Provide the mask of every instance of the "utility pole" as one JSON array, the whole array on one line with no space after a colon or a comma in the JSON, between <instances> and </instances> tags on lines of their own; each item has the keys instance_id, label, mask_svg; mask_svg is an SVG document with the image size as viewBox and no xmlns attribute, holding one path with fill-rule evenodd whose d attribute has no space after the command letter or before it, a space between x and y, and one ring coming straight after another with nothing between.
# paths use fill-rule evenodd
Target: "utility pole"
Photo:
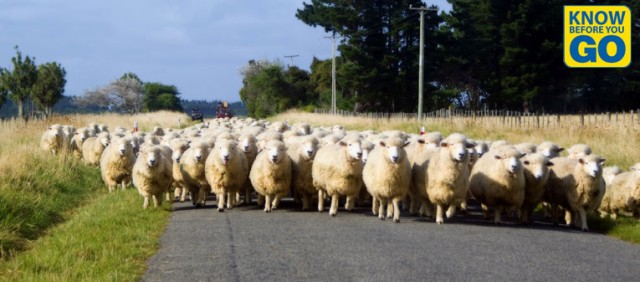
<instances>
[{"instance_id":1,"label":"utility pole","mask_svg":"<svg viewBox=\"0 0 640 282\"><path fill-rule=\"evenodd\" d=\"M291 60L291 63L290 67L291 66L295 65L293 63L293 58L300 56L296 54L297 55L286 55L283 57L288 58Z\"/></svg>"},{"instance_id":2,"label":"utility pole","mask_svg":"<svg viewBox=\"0 0 640 282\"><path fill-rule=\"evenodd\" d=\"M419 65L419 78L418 101L418 119L421 120L423 113L423 103L424 81L424 14L428 11L437 11L437 8L417 7L413 7L411 4L409 8L411 10L415 10L419 11L420 17L420 28Z\"/></svg>"},{"instance_id":3,"label":"utility pole","mask_svg":"<svg viewBox=\"0 0 640 282\"><path fill-rule=\"evenodd\" d=\"M336 91L337 93L336 80L336 39L339 38L334 35L330 36L326 36L323 38L328 38L332 39L333 44L332 45L332 90L331 113L335 115L337 112L337 105L336 101L337 97Z\"/></svg>"}]
</instances>

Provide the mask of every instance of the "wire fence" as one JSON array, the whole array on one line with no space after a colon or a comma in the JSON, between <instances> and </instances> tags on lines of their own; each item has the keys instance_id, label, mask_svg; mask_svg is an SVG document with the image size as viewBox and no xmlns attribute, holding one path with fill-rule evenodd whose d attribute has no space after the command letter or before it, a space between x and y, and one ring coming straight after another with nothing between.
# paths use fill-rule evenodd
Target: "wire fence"
<instances>
[{"instance_id":1,"label":"wire fence","mask_svg":"<svg viewBox=\"0 0 640 282\"><path fill-rule=\"evenodd\" d=\"M568 114L555 114L537 113L533 114L513 111L499 110L483 110L479 111L442 109L424 114L419 121L416 113L384 113L380 112L372 113L361 113L338 110L337 115L401 121L414 121L422 124L437 123L444 123L474 125L479 125L497 128L520 128L524 129L531 128L537 128L541 129L548 128L574 128L579 127L616 128L625 127L637 129L640 128L640 110L635 110L619 112L590 113ZM316 109L313 112L321 114L331 114L330 110Z\"/></svg>"}]
</instances>

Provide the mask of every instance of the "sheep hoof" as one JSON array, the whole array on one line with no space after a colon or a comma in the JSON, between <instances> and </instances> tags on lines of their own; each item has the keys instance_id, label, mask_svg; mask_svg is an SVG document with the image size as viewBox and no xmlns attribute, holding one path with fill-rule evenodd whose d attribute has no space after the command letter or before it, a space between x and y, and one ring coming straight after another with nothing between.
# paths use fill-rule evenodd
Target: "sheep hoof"
<instances>
[{"instance_id":1,"label":"sheep hoof","mask_svg":"<svg viewBox=\"0 0 640 282\"><path fill-rule=\"evenodd\" d=\"M218 212L224 212L224 208L218 208Z\"/></svg>"},{"instance_id":2,"label":"sheep hoof","mask_svg":"<svg viewBox=\"0 0 640 282\"><path fill-rule=\"evenodd\" d=\"M400 219L394 219L394 221L393 219L394 223L399 223L400 221Z\"/></svg>"},{"instance_id":3,"label":"sheep hoof","mask_svg":"<svg viewBox=\"0 0 640 282\"><path fill-rule=\"evenodd\" d=\"M436 223L439 224L443 224L444 223L442 219L436 219Z\"/></svg>"},{"instance_id":4,"label":"sheep hoof","mask_svg":"<svg viewBox=\"0 0 640 282\"><path fill-rule=\"evenodd\" d=\"M336 216L336 213L330 213L331 216L334 217Z\"/></svg>"}]
</instances>

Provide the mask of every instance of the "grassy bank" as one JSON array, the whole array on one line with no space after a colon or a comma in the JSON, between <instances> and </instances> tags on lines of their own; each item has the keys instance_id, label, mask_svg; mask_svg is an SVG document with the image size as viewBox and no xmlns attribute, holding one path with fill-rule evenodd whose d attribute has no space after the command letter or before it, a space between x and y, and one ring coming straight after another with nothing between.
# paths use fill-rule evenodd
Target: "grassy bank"
<instances>
[{"instance_id":1,"label":"grassy bank","mask_svg":"<svg viewBox=\"0 0 640 282\"><path fill-rule=\"evenodd\" d=\"M373 130L377 131L392 130L400 130L410 133L418 133L421 126L425 126L427 131L440 131L446 136L455 132L461 132L473 139L480 140L495 140L504 139L511 143L531 142L538 144L544 141L552 141L568 149L572 144L583 143L590 145L594 153L605 157L607 166L616 165L625 169L640 161L640 133L635 129L624 126L612 127L590 126L585 127L575 126L569 126L562 128L529 129L515 128L501 128L497 129L495 124L485 123L481 121L463 120L456 122L448 122L444 119L439 122L426 122L420 123L415 119L391 119L381 118L351 117L290 111L269 119L293 122L307 122L315 126L330 126L336 124L344 126L347 130ZM591 217L588 222L592 230L628 241L640 243L640 223L636 219L620 217L616 221Z\"/></svg>"},{"instance_id":2,"label":"grassy bank","mask_svg":"<svg viewBox=\"0 0 640 282\"><path fill-rule=\"evenodd\" d=\"M121 231L123 223L93 228L92 218L98 220L100 213L111 217L103 220L117 222L118 217L125 220L127 224L140 229L135 231L161 230L168 215L164 212L140 218L130 214L131 210L141 210L142 199L132 190L121 194L107 195L107 190L102 181L98 168L89 167L69 155L63 154L55 156L40 149L39 144L41 134L51 124L68 124L78 127L85 126L90 123L104 123L112 129L119 125L129 128L137 121L141 130L149 130L155 126L170 127L182 127L192 123L185 114L168 112L158 112L149 114L131 115L104 114L100 115L77 115L57 116L44 121L32 121L26 122L19 120L0 122L0 134L5 137L0 140L0 264L2 271L0 277L20 278L20 273L40 273L54 263L37 261L43 258L44 253L51 252L50 258L55 259L56 249L47 245L63 231L61 226L81 220L82 216L93 211L93 216L86 217L84 223L75 227L63 227L73 231L68 237L56 240L67 241L69 245L81 244L79 234L91 236L85 239L99 245L108 245L98 233L110 233L113 238L119 238L120 244L132 251L119 258L120 262L125 262L141 254L147 257L153 249L132 248L127 245L133 236L125 233L122 237L113 236L112 232ZM114 199L128 206L106 206L111 198L127 195L127 199ZM121 273L140 273L145 267L140 263L134 264L126 263L131 266L135 266L137 270L122 270ZM148 234L156 237L142 237L152 245L156 243L160 231L153 231ZM57 248L58 256L67 255L70 248ZM36 263L24 263L29 260L28 253L39 254L35 256ZM158 226L150 229L141 222L149 221ZM78 271L74 268L61 267L58 271ZM83 256L80 254L74 254L75 260ZM143 262L144 258L134 259ZM100 206L103 210L94 210ZM88 257L93 251L87 251Z\"/></svg>"}]
</instances>

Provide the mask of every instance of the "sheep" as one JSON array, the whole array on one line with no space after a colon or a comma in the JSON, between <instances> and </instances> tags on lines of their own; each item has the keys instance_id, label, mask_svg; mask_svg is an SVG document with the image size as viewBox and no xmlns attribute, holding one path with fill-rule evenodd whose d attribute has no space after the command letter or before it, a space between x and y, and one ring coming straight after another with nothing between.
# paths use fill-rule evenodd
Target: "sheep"
<instances>
[{"instance_id":1,"label":"sheep","mask_svg":"<svg viewBox=\"0 0 640 282\"><path fill-rule=\"evenodd\" d=\"M289 193L292 179L292 170L290 158L286 155L284 142L276 140L271 140L265 144L264 148L257 156L251 169L249 176L251 182L257 193L265 197L264 206L265 204L264 212L270 212L278 206L280 199Z\"/></svg>"},{"instance_id":2,"label":"sheep","mask_svg":"<svg viewBox=\"0 0 640 282\"><path fill-rule=\"evenodd\" d=\"M71 140L76 131L76 127L69 125L63 125L62 128L63 135L61 136L63 137L62 144L62 149L65 151L71 151L71 147L70 146Z\"/></svg>"},{"instance_id":3,"label":"sheep","mask_svg":"<svg viewBox=\"0 0 640 282\"><path fill-rule=\"evenodd\" d=\"M109 145L110 141L110 136L108 132L101 132L95 137L86 138L88 139L83 143L82 148L83 159L86 165L98 166L100 162L100 158L105 148Z\"/></svg>"},{"instance_id":4,"label":"sheep","mask_svg":"<svg viewBox=\"0 0 640 282\"><path fill-rule=\"evenodd\" d=\"M591 149L588 145L584 144L576 144L572 146L567 150L568 154L568 158L577 160L581 154L584 155L589 155L592 153Z\"/></svg>"},{"instance_id":5,"label":"sheep","mask_svg":"<svg viewBox=\"0 0 640 282\"><path fill-rule=\"evenodd\" d=\"M377 212L381 220L385 220L384 210L390 200L394 209L387 208L386 218L393 218L393 222L400 222L400 215L399 202L405 197L408 192L411 179L411 166L404 149L409 143L400 138L391 138L381 142L371 152L368 160L365 164L362 173L364 182L368 192L372 195L374 204L373 211L379 201L379 209Z\"/></svg>"},{"instance_id":6,"label":"sheep","mask_svg":"<svg viewBox=\"0 0 640 282\"><path fill-rule=\"evenodd\" d=\"M258 153L258 148L256 144L256 140L255 136L251 133L242 133L238 138L238 148L244 153L247 160L248 166L250 170L256 157ZM246 181L244 187L244 191L243 191L245 195L244 200L244 204L251 204L251 194L254 189L251 185L250 181ZM238 198L240 196L238 193ZM236 200L239 202L239 199Z\"/></svg>"},{"instance_id":7,"label":"sheep","mask_svg":"<svg viewBox=\"0 0 640 282\"><path fill-rule=\"evenodd\" d=\"M153 133L153 135L161 137L165 135L165 133L163 129L163 128L156 126L156 128L155 126L151 132L152 135Z\"/></svg>"},{"instance_id":8,"label":"sheep","mask_svg":"<svg viewBox=\"0 0 640 282\"><path fill-rule=\"evenodd\" d=\"M210 152L205 163L205 177L211 188L211 191L216 194L218 211L223 213L225 206L225 200L227 209L232 209L235 203L235 195L246 182L249 171L247 160L244 154L238 150L236 141L226 140L221 140L216 143L214 147Z\"/></svg>"},{"instance_id":9,"label":"sheep","mask_svg":"<svg viewBox=\"0 0 640 282\"><path fill-rule=\"evenodd\" d=\"M173 139L169 145L172 151L172 157L171 155L172 163L173 186L174 188L174 196L176 200L181 200L181 203L185 201L187 190L184 186L184 182L181 170L180 169L180 160L184 153L189 147L189 142L179 139Z\"/></svg>"},{"instance_id":10,"label":"sheep","mask_svg":"<svg viewBox=\"0 0 640 282\"><path fill-rule=\"evenodd\" d=\"M588 231L586 217L587 213L596 209L599 205L604 195L606 185L602 176L602 169L605 159L597 155L585 155L581 154L577 156L577 160L566 157L559 157L551 159L554 164L551 170L549 178L546 187L545 200L551 203L553 222L557 224L557 207L560 206L567 211L566 221L568 225L573 225L585 231Z\"/></svg>"},{"instance_id":11,"label":"sheep","mask_svg":"<svg viewBox=\"0 0 640 282\"><path fill-rule=\"evenodd\" d=\"M361 161L362 155L361 140L354 137L350 137L332 145L328 145L320 148L316 154L312 168L313 185L318 191L318 212L324 211L324 198L325 194L331 197L331 206L329 212L330 216L335 216L337 213L338 202L339 196L344 195L347 199L345 204L345 208L348 212L353 209L355 199L363 185L362 174L363 165Z\"/></svg>"},{"instance_id":12,"label":"sheep","mask_svg":"<svg viewBox=\"0 0 640 282\"><path fill-rule=\"evenodd\" d=\"M319 141L314 136L306 136L297 142L290 145L287 149L287 154L291 160L292 168L292 180L291 184L294 194L302 200L302 210L308 210L310 207L310 202L314 194L317 194L317 191L313 185L312 174L312 169L313 161L319 145Z\"/></svg>"},{"instance_id":13,"label":"sheep","mask_svg":"<svg viewBox=\"0 0 640 282\"><path fill-rule=\"evenodd\" d=\"M311 125L305 122L300 122L295 124L294 123L293 129L298 132L302 134L300 135L307 135L311 134Z\"/></svg>"},{"instance_id":14,"label":"sheep","mask_svg":"<svg viewBox=\"0 0 640 282\"><path fill-rule=\"evenodd\" d=\"M632 216L639 217L640 215L640 171L632 169L630 171L621 173L616 176L611 183L607 183L605 194L598 209L602 218L608 215L615 220L618 214L629 212ZM640 167L640 163L633 166L636 167Z\"/></svg>"},{"instance_id":15,"label":"sheep","mask_svg":"<svg viewBox=\"0 0 640 282\"><path fill-rule=\"evenodd\" d=\"M135 156L133 153L133 147L129 138L121 138L109 144L105 149L100 159L100 169L102 178L108 188L109 192L114 191L115 187L120 184L123 191L132 180L132 171L135 160Z\"/></svg>"},{"instance_id":16,"label":"sheep","mask_svg":"<svg viewBox=\"0 0 640 282\"><path fill-rule=\"evenodd\" d=\"M533 143L524 142L526 143L521 143L514 145L515 148L523 154L527 154L536 153L537 149L537 145Z\"/></svg>"},{"instance_id":17,"label":"sheep","mask_svg":"<svg viewBox=\"0 0 640 282\"><path fill-rule=\"evenodd\" d=\"M79 128L73 136L70 142L70 149L72 153L72 155L78 159L82 159L82 146L85 140L89 138L90 136L90 129L88 128Z\"/></svg>"},{"instance_id":18,"label":"sheep","mask_svg":"<svg viewBox=\"0 0 640 282\"><path fill-rule=\"evenodd\" d=\"M426 192L426 207L430 210L433 204L436 208L436 223L440 224L444 224L444 209L447 208L446 217L451 218L455 213L455 208L467 199L467 183L469 175L469 155L467 149L476 145L468 142L465 135L459 133L455 133L450 135L441 142L439 148L423 153L423 161L414 163L414 184L417 189L424 189Z\"/></svg>"},{"instance_id":19,"label":"sheep","mask_svg":"<svg viewBox=\"0 0 640 282\"><path fill-rule=\"evenodd\" d=\"M478 158L483 156L485 153L489 151L489 143L485 141L481 141L475 140L476 145L474 148L478 156Z\"/></svg>"},{"instance_id":20,"label":"sheep","mask_svg":"<svg viewBox=\"0 0 640 282\"><path fill-rule=\"evenodd\" d=\"M543 199L545 192L545 186L548 180L549 174L549 167L554 165L547 157L540 153L526 154L521 160L524 169L525 183L525 195L520 214L521 222L526 223L530 221L530 216L535 208Z\"/></svg>"},{"instance_id":21,"label":"sheep","mask_svg":"<svg viewBox=\"0 0 640 282\"><path fill-rule=\"evenodd\" d=\"M510 145L508 144L510 143L505 140L495 140L494 142L493 140L489 146L489 150L491 150L495 149L504 145Z\"/></svg>"},{"instance_id":22,"label":"sheep","mask_svg":"<svg viewBox=\"0 0 640 282\"><path fill-rule=\"evenodd\" d=\"M201 142L192 142L189 149L186 150L180 159L180 170L182 174L182 181L181 186L187 188L191 195L192 204L197 207L205 206L206 202L206 197L211 189L205 175L205 162L210 150L208 144ZM185 194L183 193L181 197L181 202L185 202Z\"/></svg>"},{"instance_id":23,"label":"sheep","mask_svg":"<svg viewBox=\"0 0 640 282\"><path fill-rule=\"evenodd\" d=\"M43 133L41 138L40 145L43 150L52 152L55 155L62 150L63 146L63 136L62 127L56 124L51 126Z\"/></svg>"},{"instance_id":24,"label":"sheep","mask_svg":"<svg viewBox=\"0 0 640 282\"><path fill-rule=\"evenodd\" d=\"M150 146L142 149L133 167L132 174L133 183L140 195L144 197L143 208L146 209L149 205L149 199L152 198L155 208L162 203L162 193L168 191L173 181L172 177L171 162L162 155L161 150L158 146Z\"/></svg>"},{"instance_id":25,"label":"sheep","mask_svg":"<svg viewBox=\"0 0 640 282\"><path fill-rule=\"evenodd\" d=\"M618 166L609 166L604 168L603 169L603 177L608 188L612 183L613 179L615 179L615 177L623 172Z\"/></svg>"},{"instance_id":26,"label":"sheep","mask_svg":"<svg viewBox=\"0 0 640 282\"><path fill-rule=\"evenodd\" d=\"M549 159L551 159L559 156L560 152L561 152L565 149L561 147L560 147L556 144L552 142L548 141L545 141L538 145L536 149L536 152L538 152L542 154Z\"/></svg>"},{"instance_id":27,"label":"sheep","mask_svg":"<svg viewBox=\"0 0 640 282\"><path fill-rule=\"evenodd\" d=\"M522 162L520 158L525 156L514 147L509 145L504 145L493 149L480 158L472 170L469 180L469 189L473 197L482 204L482 208L485 218L488 218L488 207L494 207L494 220L495 224L502 224L501 217L502 212L518 211L521 209L525 195L525 179Z\"/></svg>"},{"instance_id":28,"label":"sheep","mask_svg":"<svg viewBox=\"0 0 640 282\"><path fill-rule=\"evenodd\" d=\"M98 131L97 129L96 133L106 132L109 133L109 130L107 125L103 124L98 124Z\"/></svg>"}]
</instances>

